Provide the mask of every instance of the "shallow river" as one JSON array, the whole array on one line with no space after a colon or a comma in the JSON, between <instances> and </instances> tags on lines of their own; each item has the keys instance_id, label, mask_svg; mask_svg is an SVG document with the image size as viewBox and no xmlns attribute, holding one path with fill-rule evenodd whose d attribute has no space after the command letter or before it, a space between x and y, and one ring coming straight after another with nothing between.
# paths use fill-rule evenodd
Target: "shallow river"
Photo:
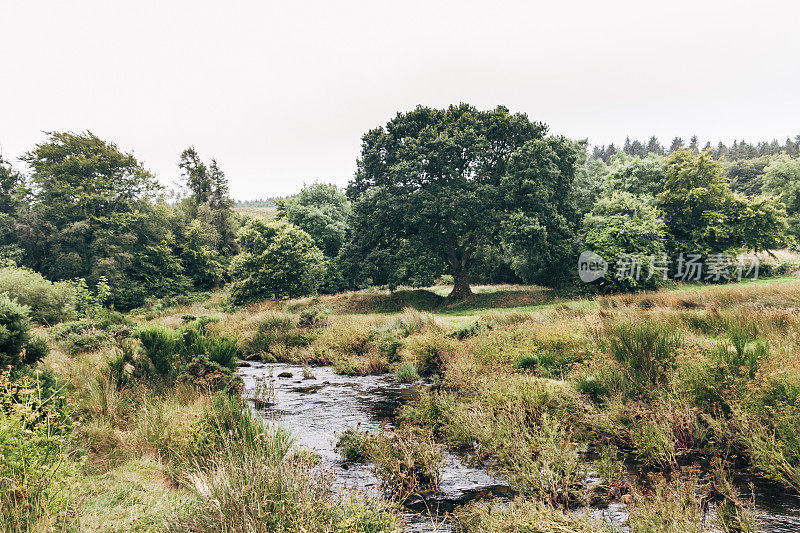
<instances>
[{"instance_id":1,"label":"shallow river","mask_svg":"<svg viewBox=\"0 0 800 533\"><path fill-rule=\"evenodd\" d=\"M369 465L343 462L335 449L338 436L350 427L368 431L392 427L393 415L399 406L414 399L416 394L414 385L398 383L393 375L357 377L335 374L330 366L309 369L313 376L304 376L303 367L279 363L269 364L252 362L238 370L246 386L246 395L251 398L259 388L269 390L273 405L256 409L263 416L281 423L293 433L297 444L319 454L324 468L332 473L334 488L338 491L358 491L368 495L381 495L380 483ZM448 453L442 475L440 491L424 500L407 502L406 531L448 531L449 527L442 516L456 507L476 498L512 496L513 492L504 482L481 469L468 467L454 455ZM764 532L787 533L800 532L800 498L774 487L756 487L755 501L762 514L759 521ZM594 515L618 526L625 522L624 506L612 505L608 509L593 511ZM742 485L742 491L747 492L747 487Z\"/></svg>"}]
</instances>

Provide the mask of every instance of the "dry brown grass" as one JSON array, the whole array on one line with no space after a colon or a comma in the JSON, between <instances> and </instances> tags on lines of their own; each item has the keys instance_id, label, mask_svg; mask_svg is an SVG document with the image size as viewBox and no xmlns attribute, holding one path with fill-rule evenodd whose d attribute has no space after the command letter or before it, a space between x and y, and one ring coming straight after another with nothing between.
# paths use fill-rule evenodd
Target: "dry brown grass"
<instances>
[{"instance_id":1,"label":"dry brown grass","mask_svg":"<svg viewBox=\"0 0 800 533\"><path fill-rule=\"evenodd\" d=\"M747 304L755 309L780 308L800 309L800 280L782 280L771 283L753 283L695 287L681 290L669 290L665 289L655 292L634 293L597 297L597 303L603 309L612 309L624 307L637 307L641 309L660 307L679 309L693 309L724 308L739 304Z\"/></svg>"}]
</instances>

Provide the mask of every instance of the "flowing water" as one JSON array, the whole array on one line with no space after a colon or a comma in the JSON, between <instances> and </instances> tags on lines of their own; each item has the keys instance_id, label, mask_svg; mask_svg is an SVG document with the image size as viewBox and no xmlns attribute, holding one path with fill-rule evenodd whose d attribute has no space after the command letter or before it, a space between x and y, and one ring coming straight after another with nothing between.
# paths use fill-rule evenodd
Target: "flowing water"
<instances>
[{"instance_id":1,"label":"flowing water","mask_svg":"<svg viewBox=\"0 0 800 533\"><path fill-rule=\"evenodd\" d=\"M332 472L334 488L339 491L356 490L368 495L382 495L380 483L369 465L343 462L335 447L339 435L349 428L371 431L392 427L393 417L397 408L416 397L416 388L412 385L398 383L394 376L345 376L334 373L331 367L316 367L309 370L313 377L305 376L303 367L285 364L252 363L239 369L247 390L246 394L252 396L257 390L268 391L272 405L262 406L256 411L269 419L279 421L294 434L297 444L315 452L322 458L322 466ZM446 454L439 491L425 498L406 502L407 531L446 531L448 527L442 515L475 498L511 495L509 487L484 469L467 467L454 454Z\"/></svg>"},{"instance_id":2,"label":"flowing water","mask_svg":"<svg viewBox=\"0 0 800 533\"><path fill-rule=\"evenodd\" d=\"M398 407L416 398L415 385L397 383L393 375L373 376L345 376L334 373L332 367L317 367L304 371L303 367L279 363L269 364L252 362L238 370L245 383L247 395L259 414L282 424L293 433L297 444L320 455L322 467L331 472L335 491L355 491L372 496L383 495L380 482L368 464L343 462L335 447L339 435L349 428L371 431L392 427L394 415ZM457 456L447 453L439 492L420 499L406 502L406 531L449 531L445 515L456 507L475 499L513 496L513 491L504 481L493 476L484 469L468 467ZM787 533L800 533L800 498L772 485L758 484L752 495L761 514L759 521L764 532ZM591 510L593 515L625 530L626 509L620 504L611 504L607 508ZM740 486L744 498L750 498L749 484L742 482ZM269 396L270 404L258 403L255 398Z\"/></svg>"}]
</instances>

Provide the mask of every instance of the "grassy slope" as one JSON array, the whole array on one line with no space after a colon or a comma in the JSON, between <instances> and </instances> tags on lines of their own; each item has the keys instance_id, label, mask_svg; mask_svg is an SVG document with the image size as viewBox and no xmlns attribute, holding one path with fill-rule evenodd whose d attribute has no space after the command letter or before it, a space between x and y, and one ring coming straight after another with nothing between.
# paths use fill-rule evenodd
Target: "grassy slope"
<instances>
[{"instance_id":1,"label":"grassy slope","mask_svg":"<svg viewBox=\"0 0 800 533\"><path fill-rule=\"evenodd\" d=\"M445 297L453 287L444 284L420 289L400 289L392 293L386 290L373 289L276 302L266 301L248 308L255 314L269 310L297 312L310 307L317 307L335 315L375 316L390 317L400 315L406 307L431 313L445 324L458 327L471 323L487 311L502 313L534 313L558 307L584 312L590 312L597 309L597 298L590 296L578 297L563 295L554 290L538 286L513 285L473 286L474 295L466 301L444 306ZM145 313L138 315L138 319L147 320L155 318L170 325L176 325L184 314L224 317L220 309L227 294L223 291L213 294L209 300L184 306L177 306L149 316ZM648 292L643 294L670 294L677 295L687 292L717 290L731 285L678 284L655 292ZM736 286L767 286L798 282L798 278L793 276L741 281Z\"/></svg>"},{"instance_id":2,"label":"grassy slope","mask_svg":"<svg viewBox=\"0 0 800 533\"><path fill-rule=\"evenodd\" d=\"M234 211L240 215L250 218L265 218L269 220L275 219L277 215L277 207L273 206L269 207L235 207Z\"/></svg>"},{"instance_id":3,"label":"grassy slope","mask_svg":"<svg viewBox=\"0 0 800 533\"><path fill-rule=\"evenodd\" d=\"M216 293L208 300L135 316L141 322L158 322L174 327L180 324L183 315L210 315L220 318L219 329L246 340L265 317L281 312L295 313L312 306L328 309L332 314L328 333L323 332L320 343L336 343L356 338L362 329L372 327L406 327L415 320L422 322L408 337L400 357L412 361L433 342L446 347L454 345L423 318L401 311L406 306L435 310L435 318L445 332L483 318L498 324L494 331L479 335L462 343L466 355L453 362L452 384L459 386L476 379L470 372L479 371L477 384L485 387L501 405L515 399L508 396L520 380L539 386L537 380L514 373L511 364L547 339L581 334L586 324L603 320L604 309L618 310L621 316L640 313L673 323L687 309L719 307L735 314L757 302L764 308L790 313L800 306L800 281L789 277L722 286L681 286L650 293L602 298L564 298L544 288L515 286L476 287L472 300L445 309L440 305L449 287L440 286L425 290L398 291L393 294L383 291L366 291L283 302L265 302L231 313L224 310L224 292ZM161 529L170 511L196 500L189 490L175 485L170 472L152 445L140 443L135 423L131 429L109 431L108 439L118 438L127 448L119 461L109 461L108 450L99 453L100 462L79 475L73 487L73 513L80 516L80 529L90 531L156 531ZM57 347L47 360L48 366L56 370L78 391L90 391L112 349L108 348L72 357ZM800 374L793 337L781 338L776 331L766 330L766 339L776 347L765 367ZM716 342L713 337L694 332L690 338L700 346ZM195 408L190 403L182 408L195 416ZM99 433L91 438L105 439L106 435ZM97 408L98 412L109 409L105 404Z\"/></svg>"}]
</instances>

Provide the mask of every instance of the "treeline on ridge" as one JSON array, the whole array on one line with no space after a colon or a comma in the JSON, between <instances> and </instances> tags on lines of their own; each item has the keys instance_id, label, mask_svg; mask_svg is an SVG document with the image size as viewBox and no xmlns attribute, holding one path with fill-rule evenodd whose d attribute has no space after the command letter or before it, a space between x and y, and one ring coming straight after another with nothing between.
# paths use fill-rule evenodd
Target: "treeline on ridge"
<instances>
[{"instance_id":1,"label":"treeline on ridge","mask_svg":"<svg viewBox=\"0 0 800 533\"><path fill-rule=\"evenodd\" d=\"M630 141L619 151L614 146L589 148L588 143L549 134L547 126L502 107L485 111L463 104L443 109L417 107L364 134L356 174L345 190L322 182L307 185L294 197L251 202L250 207L275 202L277 221L241 216L234 211L226 176L215 160L203 161L192 147L179 155L184 195L172 203L153 175L133 155L90 133L54 132L20 158L30 169L26 175L0 160L0 291L9 293L13 276L39 276L39 285L82 282L87 288L108 287L107 302L122 311L138 307L150 300L228 285L234 303L377 286L427 286L445 274L453 277L452 300L469 297L473 283L536 283L549 286L576 284L575 262L580 251L589 247L611 261L622 254L726 253L771 250L792 245L800 232L800 164L797 141L699 147L696 137L685 147L679 138L666 151L654 137L646 143ZM632 290L654 286L659 280L609 280L605 289ZM16 298L29 306L34 297L16 291Z\"/></svg>"}]
</instances>

